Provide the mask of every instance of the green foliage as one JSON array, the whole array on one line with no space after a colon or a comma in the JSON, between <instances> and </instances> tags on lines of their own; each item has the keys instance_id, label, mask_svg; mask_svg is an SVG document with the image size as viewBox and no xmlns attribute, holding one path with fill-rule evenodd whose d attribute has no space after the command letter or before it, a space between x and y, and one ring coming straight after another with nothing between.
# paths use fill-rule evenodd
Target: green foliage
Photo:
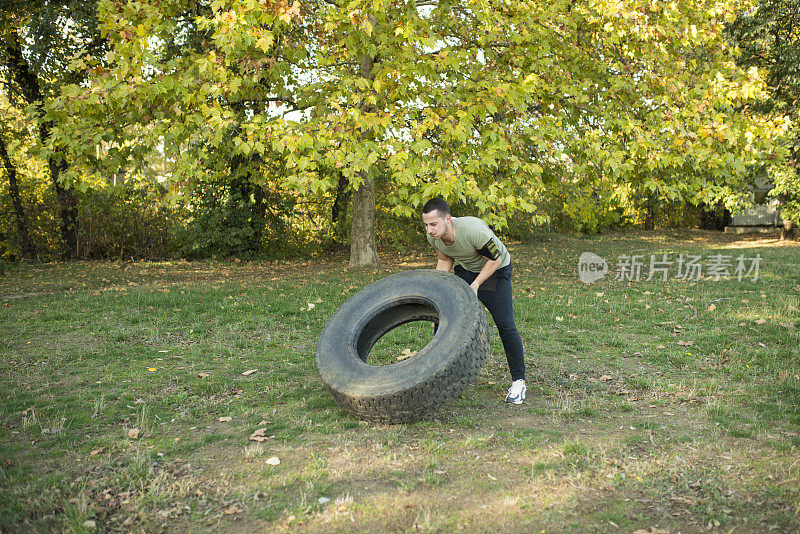
<instances>
[{"instance_id":1,"label":"green foliage","mask_svg":"<svg viewBox=\"0 0 800 534\"><path fill-rule=\"evenodd\" d=\"M56 217L57 204L54 191L51 184L46 175L36 173L32 174L25 173L21 175L21 195L27 218L28 228L32 241L36 243L40 260L56 258L59 251L59 240ZM0 256L7 259L13 259L20 258L20 245L18 241L16 228L18 223L13 213L7 182L3 180L0 184ZM0 178L4 174L0 170Z\"/></svg>"},{"instance_id":2,"label":"green foliage","mask_svg":"<svg viewBox=\"0 0 800 534\"><path fill-rule=\"evenodd\" d=\"M0 133L7 147L10 162L16 168L17 186L31 241L37 245L37 251L41 259L53 257L58 252L58 236L55 217L57 205L52 185L47 174L46 162L42 161L37 152L34 129L27 123L24 111L10 104L4 94L0 94ZM11 186L6 166L0 162L0 258L9 260L21 257L21 245L18 234L19 221L14 212L11 194Z\"/></svg>"},{"instance_id":3,"label":"green foliage","mask_svg":"<svg viewBox=\"0 0 800 534\"><path fill-rule=\"evenodd\" d=\"M579 188L567 186L559 189L559 193L556 197L561 203L563 212L569 221L570 229L586 234L592 234L599 233L607 229L621 226L624 218L624 210L618 199L613 196L612 192L602 188Z\"/></svg>"},{"instance_id":4,"label":"green foliage","mask_svg":"<svg viewBox=\"0 0 800 534\"><path fill-rule=\"evenodd\" d=\"M247 200L238 195L233 195L217 187L204 187L195 191L193 197L194 205L184 233L184 239L187 243L180 251L181 256L189 258L240 256L249 250L254 233L250 218L250 206Z\"/></svg>"},{"instance_id":5,"label":"green foliage","mask_svg":"<svg viewBox=\"0 0 800 534\"><path fill-rule=\"evenodd\" d=\"M772 166L768 168L770 178L775 187L770 191L770 195L778 199L780 203L781 215L783 219L792 221L796 224L800 224L800 174L797 167L787 165L783 166Z\"/></svg>"},{"instance_id":6,"label":"green foliage","mask_svg":"<svg viewBox=\"0 0 800 534\"><path fill-rule=\"evenodd\" d=\"M736 1L682 1L644 4L632 1L481 2L473 0L434 3L312 0L301 3L225 0L144 2L101 0L95 3L50 2L28 15L17 3L1 29L29 36L25 52L39 78L48 80L42 120L53 126L42 140L44 158L70 165L61 180L87 192L81 204L81 254L94 256L179 253L190 257L241 256L341 245L347 241L348 217L345 205L364 180L375 180L380 229L390 247L401 249L420 237L406 225L426 199L439 194L466 213L482 216L496 228L535 228L545 224L590 234L642 221L643 213L673 213L674 206L740 205L751 169L767 160L782 164L780 138L789 128L766 84L774 82L755 60L761 47L740 62L725 30L741 7ZM100 222L99 213L114 199L124 204L114 213L139 212L145 206L91 186L120 173L161 177L185 209L186 219L161 224L174 207L164 196L147 197L161 206L145 219L156 225L150 237ZM785 42L776 50L759 24L761 9L749 12L754 22L740 39L793 58ZM794 81L791 61L784 62L779 79ZM764 19L774 28L784 15L780 8ZM790 179L781 198L794 195ZM58 37L48 51L47 36Z\"/></svg>"},{"instance_id":7,"label":"green foliage","mask_svg":"<svg viewBox=\"0 0 800 534\"><path fill-rule=\"evenodd\" d=\"M785 116L792 122L782 142L791 155L785 160L765 161L766 165L756 166L756 172L762 172L765 166L767 174L775 187L771 195L780 201L783 217L797 223L800 218L800 121L800 29L797 18L800 11L800 0L761 0L755 9L742 11L729 29L730 35L741 51L738 63L745 67L765 69L770 97L759 104L762 109L776 116Z\"/></svg>"},{"instance_id":8,"label":"green foliage","mask_svg":"<svg viewBox=\"0 0 800 534\"><path fill-rule=\"evenodd\" d=\"M136 175L117 185L99 184L84 191L79 197L80 246L79 257L92 259L139 258L168 258L174 255L180 243L177 238L182 220L186 219L186 210L170 201L166 187L154 181Z\"/></svg>"},{"instance_id":9,"label":"green foliage","mask_svg":"<svg viewBox=\"0 0 800 534\"><path fill-rule=\"evenodd\" d=\"M640 194L652 202L735 202L741 195L749 163L774 152L774 141L785 126L779 118L744 113L765 94L761 71L737 68L723 25L734 18L734 2L673 2L642 5L636 2L440 2L429 6L385 1L264 3L247 0L220 0L209 3L118 3L100 0L97 19L111 50L102 56L84 55L72 65L89 76L90 84L69 86L49 107L48 118L70 127L58 130L58 142L69 147L76 167L109 168L137 165L144 155L162 149L171 163L169 179L181 188L202 182L226 187L219 161L243 160L248 169L246 180L260 185L267 166L280 169L272 185L278 190L293 190L299 198L332 198L340 173L354 190L366 179L376 179L382 192L378 204L398 217L413 217L424 200L437 194L502 228L517 212L539 225L548 219L540 209L542 199L563 196L566 216L581 231L594 232L622 222L619 206ZM248 232L226 231L198 249L236 248L249 239ZM236 219L229 213L208 220L227 221L239 229L247 216ZM106 148L103 159L96 158L97 143Z\"/></svg>"}]
</instances>

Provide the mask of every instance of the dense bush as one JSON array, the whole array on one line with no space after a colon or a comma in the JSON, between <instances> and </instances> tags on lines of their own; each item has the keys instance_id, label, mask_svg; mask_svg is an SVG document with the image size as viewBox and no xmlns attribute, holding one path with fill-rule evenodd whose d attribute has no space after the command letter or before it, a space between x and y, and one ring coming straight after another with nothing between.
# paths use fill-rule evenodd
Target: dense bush
<instances>
[{"instance_id":1,"label":"dense bush","mask_svg":"<svg viewBox=\"0 0 800 534\"><path fill-rule=\"evenodd\" d=\"M165 187L153 179L139 178L129 178L124 183L102 187L89 188L79 196L79 228L78 257L90 259L131 258L166 258L175 256L181 245L178 235L186 216L186 210L171 200Z\"/></svg>"},{"instance_id":2,"label":"dense bush","mask_svg":"<svg viewBox=\"0 0 800 534\"><path fill-rule=\"evenodd\" d=\"M18 173L19 189L21 201L27 222L29 237L36 247L38 259L43 260L55 258L59 249L59 238L56 218L57 206L54 189L43 172L28 172L41 170L21 167ZM21 250L18 235L18 222L13 210L11 197L5 173L0 170L0 236L0 260L13 261L20 258Z\"/></svg>"}]
</instances>

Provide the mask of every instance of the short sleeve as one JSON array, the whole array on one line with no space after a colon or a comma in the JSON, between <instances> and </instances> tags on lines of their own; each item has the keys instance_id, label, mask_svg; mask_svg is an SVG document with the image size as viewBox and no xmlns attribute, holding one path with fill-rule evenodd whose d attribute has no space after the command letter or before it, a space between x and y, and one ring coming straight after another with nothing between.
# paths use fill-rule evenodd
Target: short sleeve
<instances>
[{"instance_id":1,"label":"short sleeve","mask_svg":"<svg viewBox=\"0 0 800 534\"><path fill-rule=\"evenodd\" d=\"M470 245L474 247L476 250L480 250L486 245L488 241L493 240L493 235L489 228L482 225L476 225L471 229L470 236Z\"/></svg>"}]
</instances>

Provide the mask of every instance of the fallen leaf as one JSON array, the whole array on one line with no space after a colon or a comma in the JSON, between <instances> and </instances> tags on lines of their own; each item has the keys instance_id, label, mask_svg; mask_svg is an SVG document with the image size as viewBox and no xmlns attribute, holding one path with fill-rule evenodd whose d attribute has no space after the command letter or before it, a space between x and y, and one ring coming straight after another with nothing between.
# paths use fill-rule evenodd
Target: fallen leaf
<instances>
[{"instance_id":1,"label":"fallen leaf","mask_svg":"<svg viewBox=\"0 0 800 534\"><path fill-rule=\"evenodd\" d=\"M743 327L747 326L746 325L745 323L739 323L738 326Z\"/></svg>"},{"instance_id":2,"label":"fallen leaf","mask_svg":"<svg viewBox=\"0 0 800 534\"><path fill-rule=\"evenodd\" d=\"M90 455L95 456L93 455L97 455L105 451L105 447L101 447L99 448L94 450L90 452Z\"/></svg>"},{"instance_id":3,"label":"fallen leaf","mask_svg":"<svg viewBox=\"0 0 800 534\"><path fill-rule=\"evenodd\" d=\"M664 349L667 347L663 345L659 345L658 344L657 349Z\"/></svg>"},{"instance_id":4,"label":"fallen leaf","mask_svg":"<svg viewBox=\"0 0 800 534\"><path fill-rule=\"evenodd\" d=\"M322 303L322 299L320 298L319 298L315 301L314 302L318 304L321 303Z\"/></svg>"},{"instance_id":5,"label":"fallen leaf","mask_svg":"<svg viewBox=\"0 0 800 534\"><path fill-rule=\"evenodd\" d=\"M710 311L712 312L716 310L716 307L713 303L708 306L708 311Z\"/></svg>"},{"instance_id":6,"label":"fallen leaf","mask_svg":"<svg viewBox=\"0 0 800 534\"><path fill-rule=\"evenodd\" d=\"M280 459L276 456L274 456L269 458L264 462L269 465L276 466L280 464Z\"/></svg>"},{"instance_id":7,"label":"fallen leaf","mask_svg":"<svg viewBox=\"0 0 800 534\"><path fill-rule=\"evenodd\" d=\"M309 311L315 308L315 303L312 303L310 302L309 301L307 310Z\"/></svg>"},{"instance_id":8,"label":"fallen leaf","mask_svg":"<svg viewBox=\"0 0 800 534\"><path fill-rule=\"evenodd\" d=\"M679 345L684 346L693 346L695 342L691 341L686 341L680 340L676 343Z\"/></svg>"},{"instance_id":9,"label":"fallen leaf","mask_svg":"<svg viewBox=\"0 0 800 534\"><path fill-rule=\"evenodd\" d=\"M131 439L138 439L139 437L140 430L137 428L132 428L127 431L127 436Z\"/></svg>"},{"instance_id":10,"label":"fallen leaf","mask_svg":"<svg viewBox=\"0 0 800 534\"><path fill-rule=\"evenodd\" d=\"M256 430L249 436L249 440L259 442L263 442L276 436L266 436L266 432L267 428L263 427Z\"/></svg>"},{"instance_id":11,"label":"fallen leaf","mask_svg":"<svg viewBox=\"0 0 800 534\"><path fill-rule=\"evenodd\" d=\"M759 346L763 348L766 348L766 345L763 343L759 342L758 345Z\"/></svg>"},{"instance_id":12,"label":"fallen leaf","mask_svg":"<svg viewBox=\"0 0 800 534\"><path fill-rule=\"evenodd\" d=\"M210 376L210 374L202 372L197 374L197 376L201 378L206 378Z\"/></svg>"},{"instance_id":13,"label":"fallen leaf","mask_svg":"<svg viewBox=\"0 0 800 534\"><path fill-rule=\"evenodd\" d=\"M613 380L613 376L609 375L602 375L599 380L602 382L610 381Z\"/></svg>"},{"instance_id":14,"label":"fallen leaf","mask_svg":"<svg viewBox=\"0 0 800 534\"><path fill-rule=\"evenodd\" d=\"M401 355L397 356L397 361L402 361L411 357L415 355L419 351L411 351L411 350L407 348L403 350Z\"/></svg>"},{"instance_id":15,"label":"fallen leaf","mask_svg":"<svg viewBox=\"0 0 800 534\"><path fill-rule=\"evenodd\" d=\"M765 319L761 318L760 318L754 322L757 323L755 324L761 325L767 322Z\"/></svg>"},{"instance_id":16,"label":"fallen leaf","mask_svg":"<svg viewBox=\"0 0 800 534\"><path fill-rule=\"evenodd\" d=\"M560 322L563 321L563 317L557 316L555 317L556 321Z\"/></svg>"},{"instance_id":17,"label":"fallen leaf","mask_svg":"<svg viewBox=\"0 0 800 534\"><path fill-rule=\"evenodd\" d=\"M228 422L232 421L232 417L230 416L222 416L224 417L219 417L218 421L221 422Z\"/></svg>"},{"instance_id":18,"label":"fallen leaf","mask_svg":"<svg viewBox=\"0 0 800 534\"><path fill-rule=\"evenodd\" d=\"M224 514L227 515L232 515L242 513L244 510L237 506L238 505L233 505L228 508L224 510Z\"/></svg>"},{"instance_id":19,"label":"fallen leaf","mask_svg":"<svg viewBox=\"0 0 800 534\"><path fill-rule=\"evenodd\" d=\"M258 369L252 369L250 370L245 371L241 374L244 376L248 376L258 371Z\"/></svg>"},{"instance_id":20,"label":"fallen leaf","mask_svg":"<svg viewBox=\"0 0 800 534\"><path fill-rule=\"evenodd\" d=\"M147 370L150 372L155 372L156 370L156 368L148 368Z\"/></svg>"}]
</instances>

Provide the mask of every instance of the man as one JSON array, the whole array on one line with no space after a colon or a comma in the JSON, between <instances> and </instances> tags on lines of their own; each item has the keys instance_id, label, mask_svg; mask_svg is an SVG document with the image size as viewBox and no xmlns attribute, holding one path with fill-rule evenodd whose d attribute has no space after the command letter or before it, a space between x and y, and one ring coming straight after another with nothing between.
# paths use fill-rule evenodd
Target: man
<instances>
[{"instance_id":1,"label":"man","mask_svg":"<svg viewBox=\"0 0 800 534\"><path fill-rule=\"evenodd\" d=\"M422 215L428 241L438 252L437 270L449 272L456 261L455 274L467 282L495 320L505 352L512 380L505 402L520 404L524 401L526 390L522 341L516 327L513 314L511 285L512 269L509 251L483 220L475 217L452 217L447 203L442 198L433 198L423 206Z\"/></svg>"}]
</instances>

